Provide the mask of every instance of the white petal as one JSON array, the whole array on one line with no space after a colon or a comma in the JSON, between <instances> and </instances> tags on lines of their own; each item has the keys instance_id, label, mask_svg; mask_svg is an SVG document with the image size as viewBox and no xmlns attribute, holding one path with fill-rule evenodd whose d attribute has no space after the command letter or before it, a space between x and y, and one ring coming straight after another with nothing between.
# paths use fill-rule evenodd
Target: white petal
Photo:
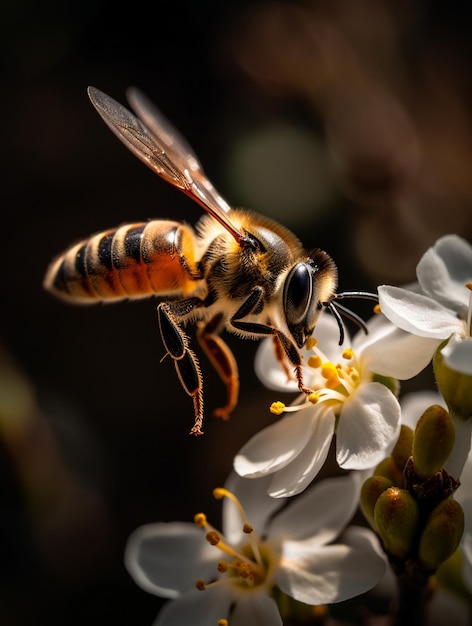
<instances>
[{"instance_id":1,"label":"white petal","mask_svg":"<svg viewBox=\"0 0 472 626\"><path fill-rule=\"evenodd\" d=\"M237 497L242 504L249 522L259 536L265 534L267 522L274 512L282 506L281 502L269 496L267 492L271 479L270 475L259 478L242 478L232 471L224 486ZM247 536L243 532L242 527L243 523L238 510L234 503L226 497L223 501L223 532L226 539L234 545L238 545L243 539L247 540Z\"/></svg>"},{"instance_id":2,"label":"white petal","mask_svg":"<svg viewBox=\"0 0 472 626\"><path fill-rule=\"evenodd\" d=\"M374 587L385 572L386 564L380 553L376 539L372 532L364 528L351 527L343 539L347 543L316 547L307 542L285 542L284 547L284 555L276 577L277 584L284 593L302 602L315 605L336 603L358 595Z\"/></svg>"},{"instance_id":3,"label":"white petal","mask_svg":"<svg viewBox=\"0 0 472 626\"><path fill-rule=\"evenodd\" d=\"M328 454L334 433L335 417L332 409L320 415L316 422L316 428L307 444L292 462L275 473L267 492L274 498L283 498L292 496L302 492L317 475L323 466Z\"/></svg>"},{"instance_id":4,"label":"white petal","mask_svg":"<svg viewBox=\"0 0 472 626\"><path fill-rule=\"evenodd\" d=\"M384 315L400 328L417 335L439 339L445 339L455 332L463 331L463 325L453 312L431 298L422 294L417 294L401 288L383 285L378 288L380 307Z\"/></svg>"},{"instance_id":5,"label":"white petal","mask_svg":"<svg viewBox=\"0 0 472 626\"><path fill-rule=\"evenodd\" d=\"M472 273L472 261L464 261L459 254L456 258L454 253L442 246L441 251L447 255L447 262L439 255L436 246L425 253L417 266L417 277L423 292L431 298L457 313L463 313L467 306L467 291L464 285L470 280ZM460 283L451 277L451 269Z\"/></svg>"},{"instance_id":6,"label":"white petal","mask_svg":"<svg viewBox=\"0 0 472 626\"><path fill-rule=\"evenodd\" d=\"M418 336L399 329L390 322L383 322L385 316L378 316L379 322L375 325L369 322L369 334L357 348L354 341L354 350L362 355L362 361L366 369L381 375L403 380L411 378L419 373L429 364L440 341L439 339Z\"/></svg>"},{"instance_id":7,"label":"white petal","mask_svg":"<svg viewBox=\"0 0 472 626\"><path fill-rule=\"evenodd\" d=\"M161 610L153 626L207 626L210 624L217 624L219 619L228 619L229 612L231 603L234 598L229 588L222 586L220 587L210 588L204 591L193 589L176 600L168 602Z\"/></svg>"},{"instance_id":8,"label":"white petal","mask_svg":"<svg viewBox=\"0 0 472 626\"><path fill-rule=\"evenodd\" d=\"M360 386L355 393L344 405L339 421L336 434L338 464L345 469L365 469L374 466L387 456L393 447L399 434L401 413L398 401L389 389L379 383L365 383Z\"/></svg>"},{"instance_id":9,"label":"white petal","mask_svg":"<svg viewBox=\"0 0 472 626\"><path fill-rule=\"evenodd\" d=\"M243 447L236 456L234 460L234 469L240 476L251 477L259 477L283 468L296 458L309 440L316 426L316 420L313 416L316 412L317 406L285 416L256 434Z\"/></svg>"},{"instance_id":10,"label":"white petal","mask_svg":"<svg viewBox=\"0 0 472 626\"><path fill-rule=\"evenodd\" d=\"M269 528L268 535L269 539L279 537L288 537L292 540L301 541L309 538L318 545L324 545L334 540L344 528L355 512L359 501L359 494L363 480L360 473L352 472L346 476L326 479L321 481L308 490L301 496L293 500L280 512L275 516ZM312 514L316 510L316 515Z\"/></svg>"},{"instance_id":11,"label":"white petal","mask_svg":"<svg viewBox=\"0 0 472 626\"><path fill-rule=\"evenodd\" d=\"M289 380L280 363L275 356L273 339L263 339L257 349L255 359L254 366L256 374L264 386L275 391L286 392L293 391L298 392L297 380Z\"/></svg>"},{"instance_id":12,"label":"white petal","mask_svg":"<svg viewBox=\"0 0 472 626\"><path fill-rule=\"evenodd\" d=\"M239 597L230 618L229 623L233 626L282 626L282 620L276 602L266 592L262 591L258 593L242 593Z\"/></svg>"},{"instance_id":13,"label":"white petal","mask_svg":"<svg viewBox=\"0 0 472 626\"><path fill-rule=\"evenodd\" d=\"M464 285L472 279L472 246L465 240L455 235L445 235L434 244L433 251L436 258L433 263L436 268L441 264L439 271L443 275L437 278L431 291L427 293L458 313L462 313L467 306L468 295ZM421 260L418 266L420 275L424 270L423 265L428 263L432 255L425 256L425 260ZM428 283L423 288L431 289L431 279L423 276L420 282Z\"/></svg>"},{"instance_id":14,"label":"white petal","mask_svg":"<svg viewBox=\"0 0 472 626\"><path fill-rule=\"evenodd\" d=\"M448 343L441 351L446 365L451 369L457 372L471 376L472 376L472 337L461 338L456 335L452 337Z\"/></svg>"},{"instance_id":15,"label":"white petal","mask_svg":"<svg viewBox=\"0 0 472 626\"><path fill-rule=\"evenodd\" d=\"M132 533L128 540L125 551L125 564L129 572L137 584L145 590L156 595L169 598L176 598L181 593L194 587L197 579L202 578L206 580L216 577L216 566L218 559L218 552L205 541L204 532L193 524L187 523L173 522L175 523L158 523L141 526Z\"/></svg>"}]
</instances>

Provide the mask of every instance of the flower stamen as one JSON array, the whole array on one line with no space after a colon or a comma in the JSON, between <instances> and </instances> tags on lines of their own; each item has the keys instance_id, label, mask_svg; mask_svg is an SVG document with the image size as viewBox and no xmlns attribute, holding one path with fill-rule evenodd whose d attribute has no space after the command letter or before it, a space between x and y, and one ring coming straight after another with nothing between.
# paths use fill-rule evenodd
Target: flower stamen
<instances>
[{"instance_id":1,"label":"flower stamen","mask_svg":"<svg viewBox=\"0 0 472 626\"><path fill-rule=\"evenodd\" d=\"M203 590L216 585L231 584L242 579L246 585L253 586L262 582L266 577L266 566L263 561L253 527L249 522L245 511L239 499L231 492L225 488L215 488L213 494L216 499L228 498L235 505L242 520L242 531L249 539L242 550L237 549L227 542L223 535L209 524L205 513L199 513L194 516L194 521L197 526L207 531L205 537L209 544L216 547L230 557L230 560L222 559L217 563L217 571L221 574L232 574L207 584L201 579L196 581L196 589ZM252 557L248 556L250 550Z\"/></svg>"}]
</instances>

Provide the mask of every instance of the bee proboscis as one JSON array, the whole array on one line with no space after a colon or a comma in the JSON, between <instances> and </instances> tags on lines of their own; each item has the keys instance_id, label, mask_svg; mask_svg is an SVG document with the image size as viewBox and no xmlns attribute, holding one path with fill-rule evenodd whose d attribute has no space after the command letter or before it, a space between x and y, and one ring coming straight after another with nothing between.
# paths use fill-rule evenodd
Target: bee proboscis
<instances>
[{"instance_id":1,"label":"bee proboscis","mask_svg":"<svg viewBox=\"0 0 472 626\"><path fill-rule=\"evenodd\" d=\"M329 309L339 324L341 344L344 332L339 310L362 326L360 319L337 302L340 298L355 297L377 298L373 294L358 292L337 293L337 268L330 256L320 248L307 253L295 235L275 221L246 210L231 208L208 180L194 152L183 138L147 98L136 89L129 90L128 99L135 114L99 90L91 87L87 91L94 106L107 125L130 150L157 174L189 196L206 211L194 228L178 221L160 220L129 224L95 234L69 248L51 264L45 277L44 286L57 296L74 303L85 303L155 296L162 298L157 308L160 332L166 352L172 357L181 385L193 399L195 419L191 434L202 434L203 408L203 379L197 358L182 327L189 322L196 322L198 341L228 388L226 404L215 411L216 416L227 419L237 403L239 388L238 366L230 350L219 334L223 329L245 338L272 337L277 358L289 376L295 376L300 391L310 393L303 381L301 348L312 334L323 307Z\"/></svg>"}]
</instances>

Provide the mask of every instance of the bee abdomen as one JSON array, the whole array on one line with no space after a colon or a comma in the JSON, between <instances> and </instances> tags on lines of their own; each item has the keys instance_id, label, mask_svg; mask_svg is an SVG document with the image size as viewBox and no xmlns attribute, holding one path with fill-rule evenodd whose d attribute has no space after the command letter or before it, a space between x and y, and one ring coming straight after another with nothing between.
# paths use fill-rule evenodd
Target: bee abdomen
<instances>
[{"instance_id":1,"label":"bee abdomen","mask_svg":"<svg viewBox=\"0 0 472 626\"><path fill-rule=\"evenodd\" d=\"M47 289L62 298L74 302L91 303L95 301L145 297L154 294L169 294L189 291L195 287L194 254L194 237L191 229L177 222L160 220L145 223L130 224L99 233L73 246L52 263L47 273L44 284ZM185 253L185 263L182 262Z\"/></svg>"}]
</instances>

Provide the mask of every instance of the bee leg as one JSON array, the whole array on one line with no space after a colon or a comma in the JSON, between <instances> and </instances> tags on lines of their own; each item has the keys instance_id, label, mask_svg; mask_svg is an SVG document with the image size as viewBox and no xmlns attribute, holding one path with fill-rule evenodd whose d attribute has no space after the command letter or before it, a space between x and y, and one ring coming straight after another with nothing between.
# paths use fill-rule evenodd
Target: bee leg
<instances>
[{"instance_id":1,"label":"bee leg","mask_svg":"<svg viewBox=\"0 0 472 626\"><path fill-rule=\"evenodd\" d=\"M308 394L313 391L304 385L302 366L302 358L299 350L288 337L276 328L265 324L241 321L242 318L258 309L262 301L263 292L262 288L256 287L240 308L230 320L231 325L236 329L263 336L274 336L275 341L279 343L289 361L295 368L295 374L299 390L304 393Z\"/></svg>"},{"instance_id":2,"label":"bee leg","mask_svg":"<svg viewBox=\"0 0 472 626\"><path fill-rule=\"evenodd\" d=\"M227 390L227 401L225 405L214 410L214 416L228 421L231 412L237 404L239 391L239 379L237 362L228 346L218 334L220 329L223 316L219 313L208 322L198 327L197 334L198 340L213 366L226 386Z\"/></svg>"},{"instance_id":3,"label":"bee leg","mask_svg":"<svg viewBox=\"0 0 472 626\"><path fill-rule=\"evenodd\" d=\"M159 326L162 340L168 354L172 357L178 377L185 391L193 400L195 415L195 421L190 433L196 435L204 434L201 429L203 420L203 380L196 355L188 347L188 337L182 330L176 320L176 314L172 309L174 304L162 303L157 307ZM196 297L176 304L179 310L184 306L189 310L198 306L203 306L203 302Z\"/></svg>"},{"instance_id":4,"label":"bee leg","mask_svg":"<svg viewBox=\"0 0 472 626\"><path fill-rule=\"evenodd\" d=\"M290 369L287 364L287 357L282 344L277 334L274 334L272 338L273 342L274 351L276 359L287 377L287 381L290 381L296 379L293 373Z\"/></svg>"}]
</instances>

